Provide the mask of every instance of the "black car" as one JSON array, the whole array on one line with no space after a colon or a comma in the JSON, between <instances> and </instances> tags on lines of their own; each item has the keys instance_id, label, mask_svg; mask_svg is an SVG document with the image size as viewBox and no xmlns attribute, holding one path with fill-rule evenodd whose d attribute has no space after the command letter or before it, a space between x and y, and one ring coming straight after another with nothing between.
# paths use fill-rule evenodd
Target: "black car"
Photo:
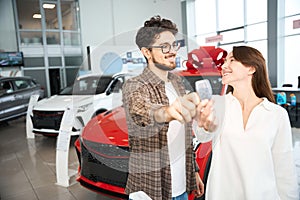
<instances>
[{"instance_id":1,"label":"black car","mask_svg":"<svg viewBox=\"0 0 300 200\"><path fill-rule=\"evenodd\" d=\"M39 95L39 99L44 97L44 91L40 85L33 78L29 77L0 77L0 122L6 121L22 116L26 115L29 102L31 95Z\"/></svg>"}]
</instances>

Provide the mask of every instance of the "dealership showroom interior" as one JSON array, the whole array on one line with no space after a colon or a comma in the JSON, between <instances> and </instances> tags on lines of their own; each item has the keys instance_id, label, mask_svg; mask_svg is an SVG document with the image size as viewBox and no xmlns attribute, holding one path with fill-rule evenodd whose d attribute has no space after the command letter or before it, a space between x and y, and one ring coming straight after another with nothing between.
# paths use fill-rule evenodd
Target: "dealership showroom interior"
<instances>
[{"instance_id":1,"label":"dealership showroom interior","mask_svg":"<svg viewBox=\"0 0 300 200\"><path fill-rule=\"evenodd\" d=\"M298 188L300 188L300 106L300 64L295 62L299 59L300 37L300 0L117 0L0 0L0 175L0 200L91 200L128 199L125 190L128 173L129 147L126 119L122 98L122 86L127 80L140 74L147 65L147 61L135 43L135 37L139 28L143 26L145 21L156 15L172 20L177 25L176 44L179 48L177 52L175 73L183 77L184 83L190 86L190 90L195 90L195 82L204 79L208 80L213 95L225 95L227 86L222 83L221 69L226 56L231 52L234 46L249 46L258 49L265 59L269 78L276 103L286 111L290 123L294 163L298 180ZM200 143L195 136L193 142L196 162L200 168L199 174L206 185L213 156L211 142ZM208 198L189 195L189 199L202 200ZM255 177L257 182L264 181L259 177ZM176 47L169 45L169 52ZM237 192L232 188L232 193Z\"/></svg>"}]
</instances>

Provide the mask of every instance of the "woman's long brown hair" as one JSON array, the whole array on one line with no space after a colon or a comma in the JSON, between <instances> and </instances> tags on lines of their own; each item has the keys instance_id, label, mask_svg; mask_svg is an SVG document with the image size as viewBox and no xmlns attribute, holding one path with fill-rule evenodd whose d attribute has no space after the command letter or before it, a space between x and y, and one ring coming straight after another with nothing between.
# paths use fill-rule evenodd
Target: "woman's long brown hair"
<instances>
[{"instance_id":1,"label":"woman's long brown hair","mask_svg":"<svg viewBox=\"0 0 300 200\"><path fill-rule=\"evenodd\" d=\"M247 46L236 46L234 47L233 48L233 57L247 67L254 67L255 69L252 80L252 86L256 96L260 98L265 97L271 102L276 103L274 95L272 91L267 71L266 64L265 60L262 54L257 49ZM228 86L227 91L226 93L231 92L233 92L233 88L232 86Z\"/></svg>"}]
</instances>

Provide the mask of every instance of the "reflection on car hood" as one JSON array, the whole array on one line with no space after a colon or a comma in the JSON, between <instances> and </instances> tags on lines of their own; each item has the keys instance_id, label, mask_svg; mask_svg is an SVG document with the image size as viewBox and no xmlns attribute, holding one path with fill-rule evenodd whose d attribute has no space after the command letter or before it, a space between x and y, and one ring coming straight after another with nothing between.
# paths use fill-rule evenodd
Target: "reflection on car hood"
<instances>
[{"instance_id":1,"label":"reflection on car hood","mask_svg":"<svg viewBox=\"0 0 300 200\"><path fill-rule=\"evenodd\" d=\"M118 146L122 146L127 147L128 145L128 135L127 130L128 132L126 121L125 112L123 108L124 107L118 107L114 109L106 112L95 117L91 119L84 129L81 136L83 140L87 140L93 142L97 142L103 144L110 144Z\"/></svg>"},{"instance_id":2,"label":"reflection on car hood","mask_svg":"<svg viewBox=\"0 0 300 200\"><path fill-rule=\"evenodd\" d=\"M34 110L46 110L50 111L63 110L69 105L78 107L76 106L84 105L92 101L93 99L93 97L89 95L55 95L48 98L44 99L43 99L37 103L38 104L34 106Z\"/></svg>"}]
</instances>

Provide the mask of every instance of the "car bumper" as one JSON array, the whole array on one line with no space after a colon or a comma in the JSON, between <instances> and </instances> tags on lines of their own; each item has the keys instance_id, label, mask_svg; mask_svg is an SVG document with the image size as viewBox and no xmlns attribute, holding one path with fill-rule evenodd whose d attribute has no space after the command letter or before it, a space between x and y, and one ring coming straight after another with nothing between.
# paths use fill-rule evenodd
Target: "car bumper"
<instances>
[{"instance_id":1,"label":"car bumper","mask_svg":"<svg viewBox=\"0 0 300 200\"><path fill-rule=\"evenodd\" d=\"M32 113L31 119L33 126L34 129L45 129L59 131L59 130L64 112L65 111L47 111L33 110L33 115Z\"/></svg>"},{"instance_id":2,"label":"car bumper","mask_svg":"<svg viewBox=\"0 0 300 200\"><path fill-rule=\"evenodd\" d=\"M32 117L31 115L31 120L33 127L33 128L32 132L37 134L50 135L58 135L61 126L62 120L64 113L64 111L39 111L35 110L34 109ZM74 122L74 124L71 130L71 135L79 135L81 131L82 127L80 123L78 124L76 129L75 126L76 122Z\"/></svg>"},{"instance_id":3,"label":"car bumper","mask_svg":"<svg viewBox=\"0 0 300 200\"><path fill-rule=\"evenodd\" d=\"M80 161L79 176L77 180L82 185L92 190L97 191L103 193L111 194L114 196L118 196L124 198L128 197L125 193L125 188L127 180L128 174L128 164L129 156L119 158L115 157L113 158L106 154L101 149L97 149L97 153L89 151L85 146L80 142L80 150L76 147L78 157Z\"/></svg>"}]
</instances>

